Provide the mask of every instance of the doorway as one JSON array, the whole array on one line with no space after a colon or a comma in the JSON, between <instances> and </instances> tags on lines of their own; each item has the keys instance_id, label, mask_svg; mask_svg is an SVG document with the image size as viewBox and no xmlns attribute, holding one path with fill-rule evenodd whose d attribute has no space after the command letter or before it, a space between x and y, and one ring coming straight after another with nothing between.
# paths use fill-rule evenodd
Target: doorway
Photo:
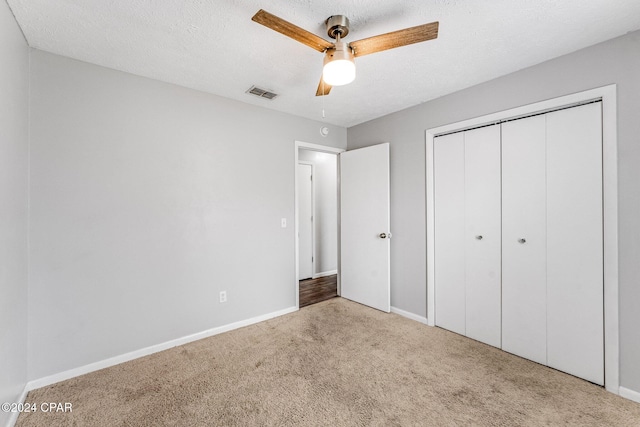
<instances>
[{"instance_id":1,"label":"doorway","mask_svg":"<svg viewBox=\"0 0 640 427\"><path fill-rule=\"evenodd\" d=\"M332 154L336 159L336 183L332 186L337 187L335 195L336 207L327 218L332 218L335 214L336 232L327 234L335 237L337 295L388 313L390 309L390 260L391 256L390 203L389 155L390 143L381 143L349 151L300 142L295 142L295 166L297 167L300 155L306 151ZM299 243L298 174L295 168L294 204L295 208L295 292L297 307L300 307L299 266ZM316 277L329 273L323 266L320 271L316 262ZM324 248L332 249L333 245L324 245Z\"/></svg>"},{"instance_id":2,"label":"doorway","mask_svg":"<svg viewBox=\"0 0 640 427\"><path fill-rule=\"evenodd\" d=\"M296 177L295 181L296 195L295 218L296 254L296 301L299 308L314 304L340 295L339 284L339 199L338 155L345 150L300 142L296 142L295 147Z\"/></svg>"}]
</instances>

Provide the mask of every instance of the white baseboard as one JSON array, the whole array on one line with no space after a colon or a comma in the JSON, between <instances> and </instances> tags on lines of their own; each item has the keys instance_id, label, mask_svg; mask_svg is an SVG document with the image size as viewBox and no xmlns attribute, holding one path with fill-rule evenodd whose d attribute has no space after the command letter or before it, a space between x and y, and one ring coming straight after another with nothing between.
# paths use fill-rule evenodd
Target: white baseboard
<instances>
[{"instance_id":1,"label":"white baseboard","mask_svg":"<svg viewBox=\"0 0 640 427\"><path fill-rule=\"evenodd\" d=\"M625 388L625 387L620 386L619 389L619 395L627 399L640 403L640 392Z\"/></svg>"},{"instance_id":2,"label":"white baseboard","mask_svg":"<svg viewBox=\"0 0 640 427\"><path fill-rule=\"evenodd\" d=\"M19 415L20 415L20 412L12 412L6 424L6 427L14 427ZM29 390L26 385L23 390L16 403L24 403Z\"/></svg>"},{"instance_id":3,"label":"white baseboard","mask_svg":"<svg viewBox=\"0 0 640 427\"><path fill-rule=\"evenodd\" d=\"M427 318L425 317L420 316L398 308L391 306L390 310L391 312L402 316L410 319L424 324L428 324Z\"/></svg>"},{"instance_id":4,"label":"white baseboard","mask_svg":"<svg viewBox=\"0 0 640 427\"><path fill-rule=\"evenodd\" d=\"M329 270L331 271L320 272L322 273L317 273L312 275L312 279L321 278L319 277L324 277L337 274L337 270Z\"/></svg>"},{"instance_id":5,"label":"white baseboard","mask_svg":"<svg viewBox=\"0 0 640 427\"><path fill-rule=\"evenodd\" d=\"M148 347L138 350L113 357L76 368L41 378L34 380L28 382L25 388L25 392L53 384L62 381L112 366L168 349L222 333L254 324L277 317L297 311L297 306L285 309L248 319L225 325L200 332Z\"/></svg>"}]
</instances>

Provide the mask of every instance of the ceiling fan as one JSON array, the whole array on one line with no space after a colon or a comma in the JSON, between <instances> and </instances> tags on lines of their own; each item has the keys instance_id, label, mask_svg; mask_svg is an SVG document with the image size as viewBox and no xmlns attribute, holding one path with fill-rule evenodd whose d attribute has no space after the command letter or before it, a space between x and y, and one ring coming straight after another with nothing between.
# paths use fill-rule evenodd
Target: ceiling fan
<instances>
[{"instance_id":1,"label":"ceiling fan","mask_svg":"<svg viewBox=\"0 0 640 427\"><path fill-rule=\"evenodd\" d=\"M347 84L355 79L355 65L354 58L361 56L437 38L439 22L434 22L379 35L347 43L341 40L349 34L349 21L347 17L342 15L335 15L330 17L325 21L327 28L327 34L336 41L331 42L261 9L252 17L253 21L265 26L325 54L322 78L316 92L316 96L328 95L332 87Z\"/></svg>"}]
</instances>

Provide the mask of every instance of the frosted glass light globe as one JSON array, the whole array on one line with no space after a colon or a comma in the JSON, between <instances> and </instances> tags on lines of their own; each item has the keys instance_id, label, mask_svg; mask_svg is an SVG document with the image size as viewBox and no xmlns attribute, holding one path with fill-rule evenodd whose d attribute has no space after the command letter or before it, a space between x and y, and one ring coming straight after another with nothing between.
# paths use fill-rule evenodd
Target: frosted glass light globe
<instances>
[{"instance_id":1,"label":"frosted glass light globe","mask_svg":"<svg viewBox=\"0 0 640 427\"><path fill-rule=\"evenodd\" d=\"M355 78L356 72L355 68L354 55L351 49L346 43L337 41L334 48L327 50L324 60L323 73L323 79L326 84L333 86L338 86L345 85L352 82Z\"/></svg>"},{"instance_id":2,"label":"frosted glass light globe","mask_svg":"<svg viewBox=\"0 0 640 427\"><path fill-rule=\"evenodd\" d=\"M355 64L353 61L346 59L341 59L339 60L334 60L324 65L323 72L323 79L328 85L337 86L345 85L354 81L356 74Z\"/></svg>"}]
</instances>

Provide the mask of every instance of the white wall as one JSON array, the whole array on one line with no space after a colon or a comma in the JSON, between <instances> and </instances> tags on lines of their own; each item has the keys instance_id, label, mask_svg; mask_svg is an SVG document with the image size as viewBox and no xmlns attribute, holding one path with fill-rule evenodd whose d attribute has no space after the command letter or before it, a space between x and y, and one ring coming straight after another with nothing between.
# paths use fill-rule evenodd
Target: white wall
<instances>
[{"instance_id":1,"label":"white wall","mask_svg":"<svg viewBox=\"0 0 640 427\"><path fill-rule=\"evenodd\" d=\"M300 149L299 154L299 160L310 162L314 165L315 215L314 221L315 231L315 257L314 274L328 273L337 269L337 226L338 210L337 205L338 201L337 184L337 155Z\"/></svg>"},{"instance_id":2,"label":"white wall","mask_svg":"<svg viewBox=\"0 0 640 427\"><path fill-rule=\"evenodd\" d=\"M640 391L640 295L640 203L640 121L638 117L640 105L640 31L632 33L461 91L348 129L348 148L353 149L387 141L391 141L391 152L392 248L392 305L420 316L426 316L426 288L425 183L425 130L431 128L511 108L614 83L618 84L618 144L620 313L620 385L632 390Z\"/></svg>"},{"instance_id":3,"label":"white wall","mask_svg":"<svg viewBox=\"0 0 640 427\"><path fill-rule=\"evenodd\" d=\"M294 266L294 140L299 140L345 148L347 129L334 127L329 138L320 137L321 123L34 50L31 57L31 179L29 325L29 379L33 380L197 332L295 306ZM226 289L229 302L218 304L218 293ZM282 217L289 219L286 230L279 226ZM272 102L286 102L285 94Z\"/></svg>"},{"instance_id":4,"label":"white wall","mask_svg":"<svg viewBox=\"0 0 640 427\"><path fill-rule=\"evenodd\" d=\"M0 403L16 402L23 390L27 380L27 227L28 180L28 93L29 51L25 40L5 1L0 1L0 271ZM11 414L0 411L0 425L4 425Z\"/></svg>"}]
</instances>

